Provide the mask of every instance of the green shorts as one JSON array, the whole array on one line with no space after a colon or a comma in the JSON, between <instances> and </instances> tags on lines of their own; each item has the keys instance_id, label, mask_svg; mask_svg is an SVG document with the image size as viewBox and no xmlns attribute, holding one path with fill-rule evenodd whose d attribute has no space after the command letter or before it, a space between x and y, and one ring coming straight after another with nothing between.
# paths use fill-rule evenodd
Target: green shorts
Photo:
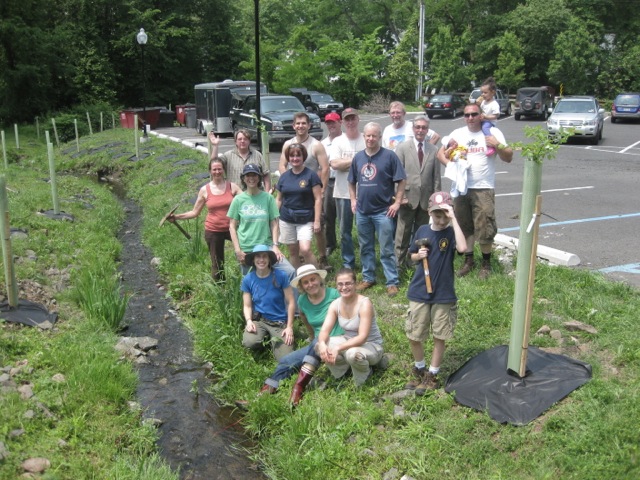
<instances>
[{"instance_id":1,"label":"green shorts","mask_svg":"<svg viewBox=\"0 0 640 480\"><path fill-rule=\"evenodd\" d=\"M481 245L492 244L497 232L497 226L495 216L495 189L469 189L465 195L458 196L454 200L454 208L455 214L461 229L465 237L474 236L475 241Z\"/></svg>"},{"instance_id":2,"label":"green shorts","mask_svg":"<svg viewBox=\"0 0 640 480\"><path fill-rule=\"evenodd\" d=\"M445 304L429 304L418 302L410 301L408 313L405 325L405 332L410 341L425 342L429 337L430 330L434 338L441 340L448 340L452 338L457 320L457 303Z\"/></svg>"}]
</instances>

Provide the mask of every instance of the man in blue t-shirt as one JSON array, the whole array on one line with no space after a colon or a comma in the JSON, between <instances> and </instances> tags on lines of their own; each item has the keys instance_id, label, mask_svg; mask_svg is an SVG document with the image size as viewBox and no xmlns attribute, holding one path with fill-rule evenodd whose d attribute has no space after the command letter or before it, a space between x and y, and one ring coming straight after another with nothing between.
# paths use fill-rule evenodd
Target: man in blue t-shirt
<instances>
[{"instance_id":1,"label":"man in blue t-shirt","mask_svg":"<svg viewBox=\"0 0 640 480\"><path fill-rule=\"evenodd\" d=\"M363 270L362 274L363 280L357 286L358 291L363 291L376 284L375 237L377 236L380 247L380 260L386 280L387 294L392 297L398 294L399 281L394 250L394 220L400 207L405 189L406 173L397 155L392 151L381 147L382 130L379 124L372 122L364 126L365 149L355 155L348 174L349 189L352 210L355 215Z\"/></svg>"}]
</instances>

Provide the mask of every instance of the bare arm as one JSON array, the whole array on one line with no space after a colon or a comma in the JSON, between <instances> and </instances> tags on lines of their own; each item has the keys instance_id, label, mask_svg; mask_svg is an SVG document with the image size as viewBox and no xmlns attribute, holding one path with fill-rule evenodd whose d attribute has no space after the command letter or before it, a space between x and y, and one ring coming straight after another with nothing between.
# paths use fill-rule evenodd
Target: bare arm
<instances>
[{"instance_id":1,"label":"bare arm","mask_svg":"<svg viewBox=\"0 0 640 480\"><path fill-rule=\"evenodd\" d=\"M356 192L356 184L349 183L349 188L351 207L352 213L354 213L355 215L357 203Z\"/></svg>"},{"instance_id":2,"label":"bare arm","mask_svg":"<svg viewBox=\"0 0 640 480\"><path fill-rule=\"evenodd\" d=\"M183 220L195 218L199 216L203 208L206 203L206 184L200 190L196 201L192 210L179 214L172 215L166 219L171 222L178 220Z\"/></svg>"},{"instance_id":3,"label":"bare arm","mask_svg":"<svg viewBox=\"0 0 640 480\"><path fill-rule=\"evenodd\" d=\"M279 249L278 243L279 241L279 222L277 217L270 222L272 237L272 244L271 249L276 255L278 261L282 260L283 255Z\"/></svg>"},{"instance_id":4,"label":"bare arm","mask_svg":"<svg viewBox=\"0 0 640 480\"><path fill-rule=\"evenodd\" d=\"M278 169L281 175L287 170L288 162L285 156L285 152L287 148L291 142L292 141L288 140L283 144L279 161L279 164Z\"/></svg>"},{"instance_id":5,"label":"bare arm","mask_svg":"<svg viewBox=\"0 0 640 480\"><path fill-rule=\"evenodd\" d=\"M218 155L218 147L220 139L212 130L209 134L208 138L211 144L211 155L210 159L215 159Z\"/></svg>"},{"instance_id":6,"label":"bare arm","mask_svg":"<svg viewBox=\"0 0 640 480\"><path fill-rule=\"evenodd\" d=\"M318 341L316 347L316 352L325 363L335 363L335 358L332 362L328 355L328 347L327 343L337 320L337 306L336 304L337 300L334 300L330 306L318 336Z\"/></svg>"},{"instance_id":7,"label":"bare arm","mask_svg":"<svg viewBox=\"0 0 640 480\"><path fill-rule=\"evenodd\" d=\"M295 314L295 302L292 287L288 285L284 290L285 301L287 306L287 324L286 328L282 331L282 336L286 345L292 345L294 340L293 326Z\"/></svg>"},{"instance_id":8,"label":"bare arm","mask_svg":"<svg viewBox=\"0 0 640 480\"><path fill-rule=\"evenodd\" d=\"M243 292L243 313L246 323L245 330L248 332L256 332L257 329L253 321L252 316L253 315L252 300L251 294L247 292Z\"/></svg>"},{"instance_id":9,"label":"bare arm","mask_svg":"<svg viewBox=\"0 0 640 480\"><path fill-rule=\"evenodd\" d=\"M443 208L446 214L447 218L449 218L454 231L456 243L456 249L460 254L466 252L467 247L466 243L466 239L459 225L452 207L448 205L444 205Z\"/></svg>"},{"instance_id":10,"label":"bare arm","mask_svg":"<svg viewBox=\"0 0 640 480\"><path fill-rule=\"evenodd\" d=\"M392 218L396 216L399 209L402 203L404 197L406 182L406 178L397 183L397 188L396 192L395 201L392 205L390 205L387 211L387 216Z\"/></svg>"},{"instance_id":11,"label":"bare arm","mask_svg":"<svg viewBox=\"0 0 640 480\"><path fill-rule=\"evenodd\" d=\"M430 138L429 143L435 145L440 141L441 137L441 135L434 131L432 131L432 134Z\"/></svg>"},{"instance_id":12,"label":"bare arm","mask_svg":"<svg viewBox=\"0 0 640 480\"><path fill-rule=\"evenodd\" d=\"M330 163L332 169L340 171L348 171L352 163L353 157L343 157L337 158L332 158Z\"/></svg>"},{"instance_id":13,"label":"bare arm","mask_svg":"<svg viewBox=\"0 0 640 480\"><path fill-rule=\"evenodd\" d=\"M312 341L315 337L315 333L306 316L301 310L300 313L300 318L309 336L309 341Z\"/></svg>"},{"instance_id":14,"label":"bare arm","mask_svg":"<svg viewBox=\"0 0 640 480\"><path fill-rule=\"evenodd\" d=\"M323 144L318 142L314 146L315 155L319 165L319 170L318 174L322 182L322 193L324 190L328 184L329 178L329 168L328 157L326 151Z\"/></svg>"},{"instance_id":15,"label":"bare arm","mask_svg":"<svg viewBox=\"0 0 640 480\"><path fill-rule=\"evenodd\" d=\"M233 246L236 257L239 262L244 265L245 253L241 250L237 233L238 221L234 219L230 219L230 227L229 231Z\"/></svg>"},{"instance_id":16,"label":"bare arm","mask_svg":"<svg viewBox=\"0 0 640 480\"><path fill-rule=\"evenodd\" d=\"M313 229L315 233L321 232L321 226L322 204L323 198L322 189L319 184L313 187L314 203L314 218Z\"/></svg>"}]
</instances>

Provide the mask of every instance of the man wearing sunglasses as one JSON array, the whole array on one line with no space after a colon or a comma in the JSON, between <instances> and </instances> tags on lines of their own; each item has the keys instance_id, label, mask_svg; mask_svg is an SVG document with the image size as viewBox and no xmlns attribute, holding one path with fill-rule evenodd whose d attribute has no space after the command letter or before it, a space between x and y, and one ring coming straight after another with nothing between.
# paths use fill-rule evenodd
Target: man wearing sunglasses
<instances>
[{"instance_id":1,"label":"man wearing sunglasses","mask_svg":"<svg viewBox=\"0 0 640 480\"><path fill-rule=\"evenodd\" d=\"M479 243L482 254L481 268L478 274L480 279L485 279L491 274L491 255L494 238L497 232L497 226L495 218L495 162L496 156L506 163L511 163L514 151L507 145L503 133L496 127L491 127L491 135L485 137L482 131L482 123L483 117L478 103L467 105L464 110L465 127L459 128L443 139L443 145L438 152L438 159L445 166L453 161L468 162L463 191L452 192L452 196L457 195L454 199L454 207L456 216L467 241L467 249L465 253L465 263L457 272L458 278L468 275L475 266L473 254L474 240ZM492 155L487 155L488 148L492 146L496 153Z\"/></svg>"}]
</instances>

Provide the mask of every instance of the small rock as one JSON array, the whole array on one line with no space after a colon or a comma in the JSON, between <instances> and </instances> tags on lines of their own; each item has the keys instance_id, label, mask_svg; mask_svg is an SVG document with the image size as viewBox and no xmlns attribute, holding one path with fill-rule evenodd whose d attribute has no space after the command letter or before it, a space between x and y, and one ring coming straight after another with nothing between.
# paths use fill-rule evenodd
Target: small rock
<instances>
[{"instance_id":1,"label":"small rock","mask_svg":"<svg viewBox=\"0 0 640 480\"><path fill-rule=\"evenodd\" d=\"M556 329L557 330L551 330L550 332L550 336L555 339L559 341L562 337L562 335L561 331Z\"/></svg>"},{"instance_id":2,"label":"small rock","mask_svg":"<svg viewBox=\"0 0 640 480\"><path fill-rule=\"evenodd\" d=\"M400 480L416 480L412 477L407 475L403 475Z\"/></svg>"},{"instance_id":3,"label":"small rock","mask_svg":"<svg viewBox=\"0 0 640 480\"><path fill-rule=\"evenodd\" d=\"M42 330L50 330L53 328L53 324L50 321L46 320L45 321L38 324L37 325L38 328Z\"/></svg>"},{"instance_id":4,"label":"small rock","mask_svg":"<svg viewBox=\"0 0 640 480\"><path fill-rule=\"evenodd\" d=\"M152 305L147 305L147 309L149 310L153 310L155 307Z\"/></svg>"},{"instance_id":5,"label":"small rock","mask_svg":"<svg viewBox=\"0 0 640 480\"><path fill-rule=\"evenodd\" d=\"M132 401L128 401L128 404L130 411L135 412L139 412L141 409L141 404L138 402Z\"/></svg>"},{"instance_id":6,"label":"small rock","mask_svg":"<svg viewBox=\"0 0 640 480\"><path fill-rule=\"evenodd\" d=\"M366 448L361 452L364 456L365 455L372 457L375 457L375 452L370 449Z\"/></svg>"},{"instance_id":7,"label":"small rock","mask_svg":"<svg viewBox=\"0 0 640 480\"><path fill-rule=\"evenodd\" d=\"M0 383L8 382L9 381L11 377L6 373L2 373L4 374L0 374Z\"/></svg>"},{"instance_id":8,"label":"small rock","mask_svg":"<svg viewBox=\"0 0 640 480\"><path fill-rule=\"evenodd\" d=\"M53 381L58 383L62 383L66 381L66 379L64 375L59 373L56 374L52 376L52 378Z\"/></svg>"},{"instance_id":9,"label":"small rock","mask_svg":"<svg viewBox=\"0 0 640 480\"><path fill-rule=\"evenodd\" d=\"M164 421L160 419L154 418L147 418L143 420L143 424L145 424L153 426L157 428L163 425Z\"/></svg>"},{"instance_id":10,"label":"small rock","mask_svg":"<svg viewBox=\"0 0 640 480\"><path fill-rule=\"evenodd\" d=\"M158 346L158 340L151 337L146 336L144 337L136 337L136 344L135 346L144 351L148 351Z\"/></svg>"},{"instance_id":11,"label":"small rock","mask_svg":"<svg viewBox=\"0 0 640 480\"><path fill-rule=\"evenodd\" d=\"M65 440L61 439L60 438L57 442L57 445L61 448L65 448L68 444Z\"/></svg>"},{"instance_id":12,"label":"small rock","mask_svg":"<svg viewBox=\"0 0 640 480\"><path fill-rule=\"evenodd\" d=\"M406 415L404 408L400 406L396 405L394 408L393 416L396 417L402 417Z\"/></svg>"},{"instance_id":13,"label":"small rock","mask_svg":"<svg viewBox=\"0 0 640 480\"><path fill-rule=\"evenodd\" d=\"M399 473L398 469L394 467L387 471L383 476L383 480L395 480L399 477Z\"/></svg>"},{"instance_id":14,"label":"small rock","mask_svg":"<svg viewBox=\"0 0 640 480\"><path fill-rule=\"evenodd\" d=\"M573 336L570 336L571 341L576 345L580 345L580 343L579 339Z\"/></svg>"},{"instance_id":15,"label":"small rock","mask_svg":"<svg viewBox=\"0 0 640 480\"><path fill-rule=\"evenodd\" d=\"M15 429L10 432L9 435L10 438L16 438L24 434L26 430L22 429Z\"/></svg>"},{"instance_id":16,"label":"small rock","mask_svg":"<svg viewBox=\"0 0 640 480\"><path fill-rule=\"evenodd\" d=\"M167 378L161 378L158 382L158 384L162 386L166 386L168 383L168 382Z\"/></svg>"},{"instance_id":17,"label":"small rock","mask_svg":"<svg viewBox=\"0 0 640 480\"><path fill-rule=\"evenodd\" d=\"M564 322L563 325L567 330L574 331L582 331L593 334L597 334L598 332L596 328L590 325L574 320L568 322Z\"/></svg>"},{"instance_id":18,"label":"small rock","mask_svg":"<svg viewBox=\"0 0 640 480\"><path fill-rule=\"evenodd\" d=\"M143 355L139 356L134 360L135 365L136 364L148 364L151 362Z\"/></svg>"},{"instance_id":19,"label":"small rock","mask_svg":"<svg viewBox=\"0 0 640 480\"><path fill-rule=\"evenodd\" d=\"M5 442L0 441L0 461L5 460L3 459L8 458L9 454L9 452L4 443Z\"/></svg>"},{"instance_id":20,"label":"small rock","mask_svg":"<svg viewBox=\"0 0 640 480\"><path fill-rule=\"evenodd\" d=\"M48 469L52 465L48 459L40 457L35 457L24 461L22 464L22 468L28 472L35 473L40 473Z\"/></svg>"},{"instance_id":21,"label":"small rock","mask_svg":"<svg viewBox=\"0 0 640 480\"><path fill-rule=\"evenodd\" d=\"M159 257L155 257L150 261L150 265L154 267L158 267L160 265L161 261Z\"/></svg>"},{"instance_id":22,"label":"small rock","mask_svg":"<svg viewBox=\"0 0 640 480\"><path fill-rule=\"evenodd\" d=\"M536 333L541 335L545 335L550 333L551 330L549 326L545 325L543 325Z\"/></svg>"},{"instance_id":23,"label":"small rock","mask_svg":"<svg viewBox=\"0 0 640 480\"><path fill-rule=\"evenodd\" d=\"M27 400L34 396L33 389L32 390L33 385L31 384L26 384L18 387L17 389L20 394L22 400Z\"/></svg>"},{"instance_id":24,"label":"small rock","mask_svg":"<svg viewBox=\"0 0 640 480\"><path fill-rule=\"evenodd\" d=\"M23 418L28 419L32 419L35 417L35 413L34 410L30 409L31 410L27 410L23 415Z\"/></svg>"}]
</instances>

